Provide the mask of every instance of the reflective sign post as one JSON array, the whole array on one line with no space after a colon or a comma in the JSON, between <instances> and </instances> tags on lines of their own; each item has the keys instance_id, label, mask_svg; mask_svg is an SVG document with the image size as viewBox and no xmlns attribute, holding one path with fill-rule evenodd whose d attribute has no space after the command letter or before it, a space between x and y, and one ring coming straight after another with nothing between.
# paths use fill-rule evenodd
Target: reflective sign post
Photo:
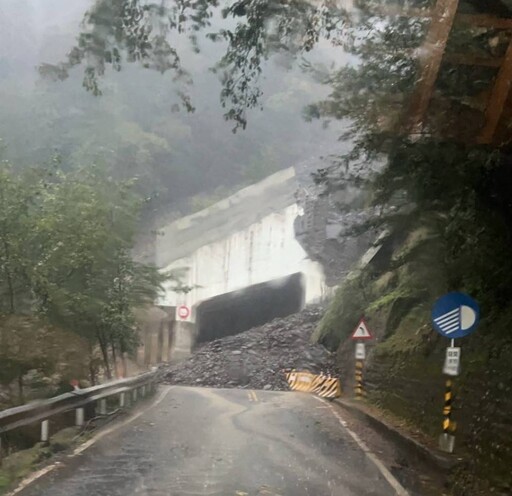
<instances>
[{"instance_id":1,"label":"reflective sign post","mask_svg":"<svg viewBox=\"0 0 512 496\"><path fill-rule=\"evenodd\" d=\"M362 318L357 325L352 334L351 339L356 341L355 350L355 384L354 386L355 398L360 401L366 394L364 387L363 375L364 361L366 358L366 348L363 340L369 340L374 338L368 327L364 318Z\"/></svg>"},{"instance_id":2,"label":"reflective sign post","mask_svg":"<svg viewBox=\"0 0 512 496\"><path fill-rule=\"evenodd\" d=\"M459 375L461 370L461 348L455 346L455 339L467 336L476 330L480 316L479 306L476 301L464 293L453 292L445 295L435 302L432 312L432 323L437 332L450 340L450 344L447 348L443 368L443 373L448 376L455 377ZM453 385L453 379L446 380L443 410L443 432L439 439L439 448L452 454L455 444L455 434L456 425L451 416L454 398Z\"/></svg>"}]
</instances>

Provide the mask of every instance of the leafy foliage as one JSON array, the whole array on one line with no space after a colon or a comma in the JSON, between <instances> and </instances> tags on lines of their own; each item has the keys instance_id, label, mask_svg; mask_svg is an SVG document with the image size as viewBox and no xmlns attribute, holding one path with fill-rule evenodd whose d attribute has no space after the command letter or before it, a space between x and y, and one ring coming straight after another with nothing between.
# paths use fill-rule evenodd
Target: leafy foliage
<instances>
[{"instance_id":1,"label":"leafy foliage","mask_svg":"<svg viewBox=\"0 0 512 496\"><path fill-rule=\"evenodd\" d=\"M487 311L508 306L512 293L510 282L512 264L507 254L507 248L512 241L512 205L506 192L512 180L510 173L510 160L505 153L488 147L463 145L450 142L438 142L428 138L412 143L405 141L396 145L389 157L388 165L376 182L376 201L380 203L397 202L397 193L402 192L398 205L407 205L411 207L406 217L414 219L422 212L431 212L435 215L437 235L444 240L447 288L464 289L478 298ZM401 218L397 227L404 222Z\"/></svg>"},{"instance_id":2,"label":"leafy foliage","mask_svg":"<svg viewBox=\"0 0 512 496\"><path fill-rule=\"evenodd\" d=\"M59 156L63 168L68 171L92 163L102 166L118 181L137 177L136 191L152 201L144 204L145 214L150 218L170 208L187 213L187 198L200 193L207 194L220 187L235 188L262 176L253 172L255 162L262 162L258 167L272 172L288 167L309 155L324 152L325 143L336 138L335 131L325 132L319 123L307 124L301 118L300 110L304 104L318 98L320 84L290 66L290 57L282 55L265 66L265 77L260 80L261 103L267 112L245 109L251 124L245 133L231 134L232 122L223 122L223 110L219 99L224 73L231 70L228 66L209 71L220 59L228 42L220 35L216 43L206 40L206 34L226 27L231 18L221 19L221 7L206 3L213 17L204 19L210 26L201 27L191 18L200 7L200 3L152 2L92 2L80 25L83 4L56 0L52 5L58 18L41 27L17 14L24 8L9 6L0 20L0 108L0 137L7 148L5 154L19 169L51 161L53 156ZM148 22L152 26L148 36L150 42L164 24L169 27L165 41L179 52L180 65L190 73L175 80L175 70L171 68L162 73L149 58L130 58L123 26L133 24L140 17L140 31ZM39 78L34 68L43 62L63 61L66 68L64 78ZM95 97L81 87L84 71L89 65L95 68L101 97ZM151 4L156 7L144 16L122 21L122 16L133 16L129 8ZM121 56L120 72L112 68L107 50L113 51L116 46ZM83 59L72 67L63 53L74 52L74 47L83 52ZM183 112L181 98L176 91L188 96L196 109L194 113ZM172 27L169 17L176 19L177 9L186 11L180 25ZM9 29L17 29L18 35L12 34L13 43L6 37ZM37 36L39 41L34 46L24 39ZM41 17L49 17L49 7L41 10ZM103 61L103 76L98 75L98 65ZM91 40L83 43L79 40L90 35ZM272 160L267 164L262 163L268 156ZM200 53L193 53L196 46L201 48Z\"/></svg>"},{"instance_id":3,"label":"leafy foliage","mask_svg":"<svg viewBox=\"0 0 512 496\"><path fill-rule=\"evenodd\" d=\"M238 127L245 129L247 122L247 109L258 107L263 94L258 84L265 62L270 55L282 52L296 58L300 53L310 51L322 36L328 39L339 40L346 22L345 12L339 9L335 2L328 1L315 5L306 1L298 0L282 3L271 0L259 1L240 0L224 9L223 16L237 21L234 29L221 29L218 33L210 34L210 38L214 40L224 39L228 44L226 52L217 65L216 69L222 71L223 88L221 94L221 101L227 110L224 118L235 121L235 131Z\"/></svg>"},{"instance_id":4,"label":"leafy foliage","mask_svg":"<svg viewBox=\"0 0 512 496\"><path fill-rule=\"evenodd\" d=\"M92 350L99 343L108 372L109 361L108 347L115 348L122 353L133 352L138 342L133 309L153 302L167 276L159 273L156 268L135 262L130 256L141 201L133 192L133 184L115 182L98 169L89 169L65 175L61 170L45 174L30 172L17 176L12 170L4 170L0 176L0 197L3 203L0 238L3 249L0 261L0 268L5 275L0 286L7 298L2 299L3 311L13 314L22 312L40 317L61 328L72 330L89 342Z\"/></svg>"},{"instance_id":5,"label":"leafy foliage","mask_svg":"<svg viewBox=\"0 0 512 496\"><path fill-rule=\"evenodd\" d=\"M0 309L5 312L14 313L23 307L24 300L27 296L28 282L28 276L27 272L29 260L26 248L31 226L30 217L34 192L32 187L23 185L20 181L13 177L11 169L6 165L4 169L0 171L0 269L2 282L0 297Z\"/></svg>"},{"instance_id":6,"label":"leafy foliage","mask_svg":"<svg viewBox=\"0 0 512 496\"><path fill-rule=\"evenodd\" d=\"M409 102L417 83L418 59L413 56L415 50L419 50L425 38L426 27L424 20L407 17L391 17L379 23L371 13L374 6L371 2L360 2L363 12L358 24L352 28L351 41L344 46L357 57L358 63L336 70L325 77L325 83L332 88L327 99L309 107L306 114L311 118L330 119L347 119L350 124L345 136L353 140L354 146L351 152L317 177L318 182L325 184L328 190L336 189L340 177L350 177L349 171L368 174L369 164L377 160L385 163L380 172L370 175L375 193L375 203L386 207L377 223L385 223L399 231L414 218L418 221L425 214L437 218L436 233L443 240L445 248L444 266L446 277L446 289L464 289L480 299L487 314L510 304L512 265L506 254L512 240L512 209L507 191L512 184L512 177L508 172L510 159L507 145L484 146L475 143L475 119L466 120L475 103L471 95L480 92L487 76L487 69L482 67L480 77L461 77L468 72L465 67L450 67L450 79L441 71L424 125L424 133L410 137L406 131L409 118ZM475 41L482 30L461 31L454 27L453 37L465 36L467 40Z\"/></svg>"},{"instance_id":7,"label":"leafy foliage","mask_svg":"<svg viewBox=\"0 0 512 496\"><path fill-rule=\"evenodd\" d=\"M198 2L180 2L170 8L161 3L148 3L137 0L117 0L113 1L99 0L85 16L84 25L89 28L80 34L77 45L70 51L66 62L58 65L43 64L40 68L41 74L60 80L66 79L72 67L85 63L83 86L95 95L102 94L97 78L104 75L107 65L115 71L121 70L124 61L129 63L138 62L145 68L157 70L162 73L173 70L175 79L186 79L187 73L182 69L180 59L176 50L167 41L166 36L171 28L180 29L187 17L186 12L192 8L194 12L192 19L194 26L205 25L209 16L208 12L202 7L194 9ZM183 102L189 111L194 110L188 98L183 94Z\"/></svg>"},{"instance_id":8,"label":"leafy foliage","mask_svg":"<svg viewBox=\"0 0 512 496\"><path fill-rule=\"evenodd\" d=\"M7 315L0 318L0 361L2 365L0 369L0 383L4 386L10 386L13 381L18 381L18 394L11 397L17 397L18 402L23 403L23 378L26 373L32 370L36 370L48 377L55 373L59 373L69 379L83 376L86 372L88 365L84 359L84 353L87 354L87 343L75 333L67 332L33 317L14 315Z\"/></svg>"},{"instance_id":9,"label":"leafy foliage","mask_svg":"<svg viewBox=\"0 0 512 496\"><path fill-rule=\"evenodd\" d=\"M196 33L211 27L211 18L218 13L218 0L165 0L161 2L146 2L139 0L97 0L92 9L84 16L84 28L75 47L71 49L66 61L57 65L42 64L39 69L43 76L56 80L67 80L73 67L84 65L83 86L94 95L102 95L99 80L109 65L114 71L120 71L124 63L138 63L144 68L162 72L173 71L173 81L184 83L177 91L186 110L193 111L194 107L186 88L192 81L189 74L183 67L177 48L177 34L187 34L195 50L200 51ZM263 92L257 84L265 62L272 53L284 52L294 57L302 52L311 50L322 36L339 42L346 20L346 14L331 0L315 5L303 0L295 0L281 4L272 0L239 0L222 9L224 24L229 27L206 33L210 40L227 44L226 52L219 60L213 63L212 70L221 74L221 101L226 110L224 117L235 122L235 130L247 126L247 110L259 106Z\"/></svg>"}]
</instances>

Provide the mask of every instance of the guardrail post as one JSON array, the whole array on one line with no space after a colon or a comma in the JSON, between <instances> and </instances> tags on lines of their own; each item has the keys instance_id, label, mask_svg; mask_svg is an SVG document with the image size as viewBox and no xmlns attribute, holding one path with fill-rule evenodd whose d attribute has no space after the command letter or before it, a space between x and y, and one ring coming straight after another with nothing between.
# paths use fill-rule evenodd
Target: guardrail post
<instances>
[{"instance_id":1,"label":"guardrail post","mask_svg":"<svg viewBox=\"0 0 512 496\"><path fill-rule=\"evenodd\" d=\"M84 425L84 408L77 408L75 411L75 425L78 427L80 427Z\"/></svg>"},{"instance_id":2,"label":"guardrail post","mask_svg":"<svg viewBox=\"0 0 512 496\"><path fill-rule=\"evenodd\" d=\"M0 464L5 453L7 440L4 433L23 426L30 425L36 426L40 421L40 431L39 442L48 443L51 437L50 422L52 416L66 412L71 415L75 411L75 426L80 427L86 424L86 419L93 415L94 409L103 415L107 413L108 402L106 398L119 394L119 407L128 407L135 403L142 396L147 396L157 388L157 379L156 372L149 372L137 377L129 378L99 386L82 389L79 394L65 393L49 400L31 405L25 405L21 411L17 408L2 411L0 425L2 432L0 436ZM57 424L51 426L53 430L58 428Z\"/></svg>"},{"instance_id":3,"label":"guardrail post","mask_svg":"<svg viewBox=\"0 0 512 496\"><path fill-rule=\"evenodd\" d=\"M49 441L49 420L43 420L41 424L41 442L46 443Z\"/></svg>"}]
</instances>

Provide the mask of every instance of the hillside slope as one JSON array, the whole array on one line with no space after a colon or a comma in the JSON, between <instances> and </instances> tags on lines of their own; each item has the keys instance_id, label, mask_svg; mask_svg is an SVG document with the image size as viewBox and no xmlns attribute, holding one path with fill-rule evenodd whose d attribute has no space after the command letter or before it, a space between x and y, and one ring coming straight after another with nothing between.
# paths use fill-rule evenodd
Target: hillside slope
<instances>
[{"instance_id":1,"label":"hillside slope","mask_svg":"<svg viewBox=\"0 0 512 496\"><path fill-rule=\"evenodd\" d=\"M314 332L313 339L336 351L345 389L352 384L354 367L354 344L348 337L360 317L365 316L376 338L368 346L369 352L364 375L368 401L404 419L434 439L441 433L443 400L445 378L441 370L448 341L433 331L430 322L430 310L435 299L448 290L443 269L443 243L430 227L431 219L423 219L420 223L387 237L369 264L349 276L339 288L327 311ZM487 494L495 488L499 494L510 494L512 481L510 474L512 459L512 370L509 365L512 355L512 341L509 331L512 321L512 307L508 313L500 315L484 315L479 329L471 336L457 342L462 348L462 374L455 381L454 419L457 423L456 452L467 456L468 466L454 475L454 494Z\"/></svg>"}]
</instances>

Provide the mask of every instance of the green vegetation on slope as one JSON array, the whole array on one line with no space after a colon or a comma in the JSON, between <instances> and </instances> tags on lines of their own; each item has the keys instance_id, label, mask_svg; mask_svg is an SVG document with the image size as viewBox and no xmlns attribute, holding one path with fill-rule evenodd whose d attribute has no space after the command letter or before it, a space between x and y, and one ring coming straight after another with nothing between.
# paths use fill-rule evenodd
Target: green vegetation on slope
<instances>
[{"instance_id":1,"label":"green vegetation on slope","mask_svg":"<svg viewBox=\"0 0 512 496\"><path fill-rule=\"evenodd\" d=\"M135 262L130 256L141 200L133 191L133 184L117 183L96 168L65 175L59 168L48 171L40 169L18 173L7 165L0 173L0 319L0 354L1 360L0 383L8 389L17 380L19 396L11 401L23 401L23 377L31 369L48 375L58 372L61 377L73 374L80 380L87 372L93 384L98 373L96 351L100 349L102 361L107 377L111 376L110 365L114 357L134 352L138 344L134 308L153 303L165 278L156 268Z\"/></svg>"},{"instance_id":2,"label":"green vegetation on slope","mask_svg":"<svg viewBox=\"0 0 512 496\"><path fill-rule=\"evenodd\" d=\"M441 431L444 384L442 369L445 348L449 343L433 330L430 321L430 313L433 301L449 289L449 267L445 264L446 239L431 234L432 223L419 217L413 225L404 230L397 230L384 241L380 250L370 263L342 283L313 337L337 352L347 391L351 385L354 367L353 344L349 336L360 316L364 315L377 339L368 344L369 356L366 362L365 379L369 401L408 421L435 440ZM484 317L476 333L456 343L462 346L462 374L456 381L456 398L454 418L457 423L457 452L467 456L468 466L452 475L454 494L475 494L491 490L488 484L495 488L508 488L512 452L512 440L509 435L512 410L511 390L512 374L509 364L512 353L510 330L512 323L512 307L484 304Z\"/></svg>"}]
</instances>

